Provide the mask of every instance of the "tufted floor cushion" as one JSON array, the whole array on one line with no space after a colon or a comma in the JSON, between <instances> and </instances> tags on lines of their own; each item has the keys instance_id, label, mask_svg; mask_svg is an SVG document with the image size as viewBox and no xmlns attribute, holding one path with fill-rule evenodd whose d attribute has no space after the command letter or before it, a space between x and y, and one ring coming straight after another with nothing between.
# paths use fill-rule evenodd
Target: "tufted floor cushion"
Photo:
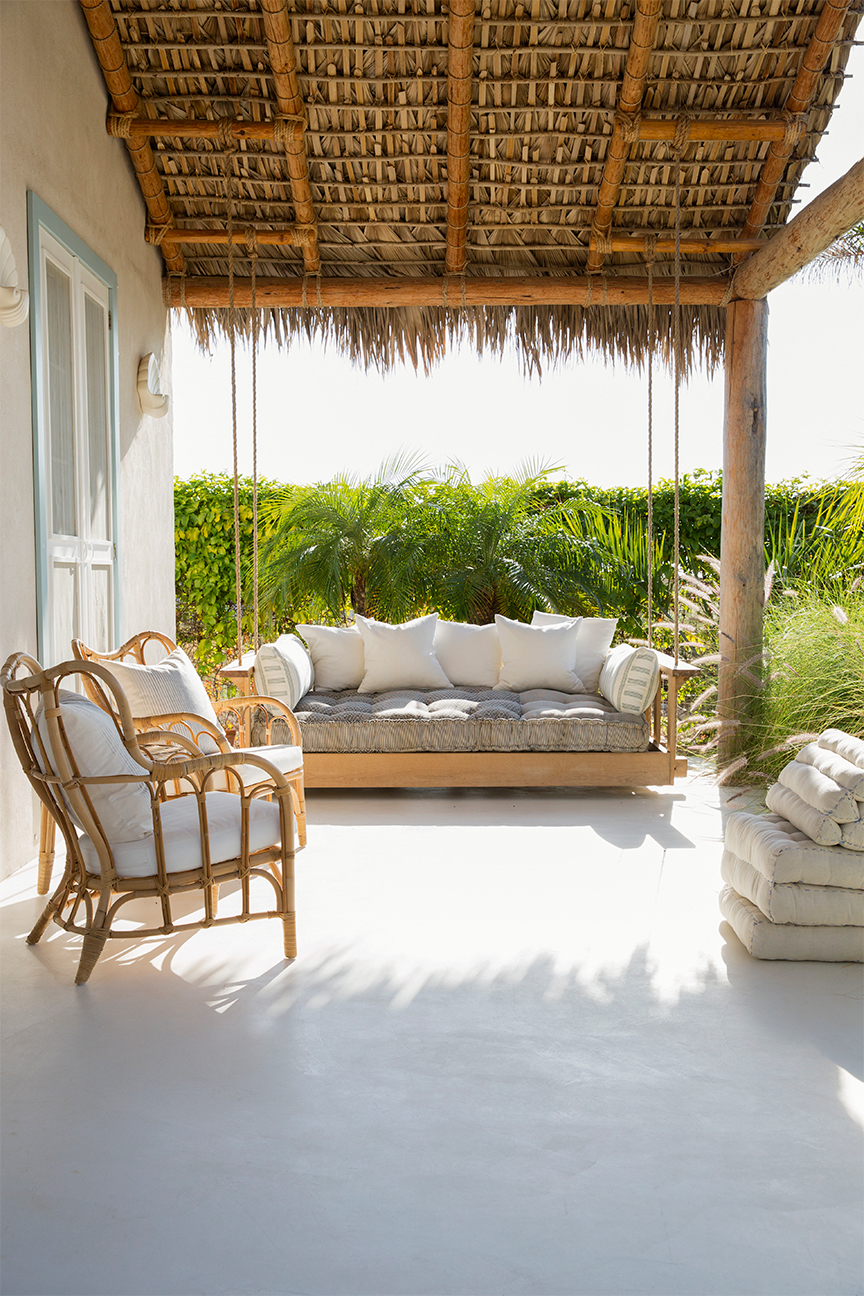
<instances>
[{"instance_id":1,"label":"tufted floor cushion","mask_svg":"<svg viewBox=\"0 0 864 1296\"><path fill-rule=\"evenodd\" d=\"M311 692L299 701L294 711L300 724L305 753L520 751L645 751L649 743L649 729L642 715L619 713L599 695L574 695L544 690L515 693L497 690L458 687L436 690L402 690L364 695L352 690ZM273 741L281 740L280 721L273 723Z\"/></svg>"}]
</instances>

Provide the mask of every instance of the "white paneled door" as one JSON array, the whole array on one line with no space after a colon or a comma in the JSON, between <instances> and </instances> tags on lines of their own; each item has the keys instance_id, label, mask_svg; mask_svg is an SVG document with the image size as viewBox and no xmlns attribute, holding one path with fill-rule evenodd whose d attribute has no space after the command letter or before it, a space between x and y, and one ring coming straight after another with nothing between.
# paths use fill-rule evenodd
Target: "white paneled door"
<instances>
[{"instance_id":1,"label":"white paneled door","mask_svg":"<svg viewBox=\"0 0 864 1296\"><path fill-rule=\"evenodd\" d=\"M113 647L116 547L113 532L110 334L111 325L109 289L84 263L43 228L39 228L40 296L38 426L42 507L45 587L41 620L41 653L47 665L69 658L71 638L78 637L101 652Z\"/></svg>"}]
</instances>

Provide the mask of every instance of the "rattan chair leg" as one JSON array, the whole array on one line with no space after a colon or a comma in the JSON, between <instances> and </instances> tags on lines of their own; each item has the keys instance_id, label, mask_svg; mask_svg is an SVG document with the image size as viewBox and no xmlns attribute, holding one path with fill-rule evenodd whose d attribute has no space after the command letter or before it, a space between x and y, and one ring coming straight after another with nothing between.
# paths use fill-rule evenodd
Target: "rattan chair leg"
<instances>
[{"instance_id":1,"label":"rattan chair leg","mask_svg":"<svg viewBox=\"0 0 864 1296\"><path fill-rule=\"evenodd\" d=\"M40 832L40 843L37 884L37 894L45 895L49 892L55 855L56 822L44 804L41 811Z\"/></svg>"},{"instance_id":2,"label":"rattan chair leg","mask_svg":"<svg viewBox=\"0 0 864 1296\"><path fill-rule=\"evenodd\" d=\"M298 846L301 849L307 845L306 822L305 793L302 778L291 782L291 792L294 809L297 830Z\"/></svg>"},{"instance_id":3,"label":"rattan chair leg","mask_svg":"<svg viewBox=\"0 0 864 1296\"><path fill-rule=\"evenodd\" d=\"M102 928L90 931L84 936L82 951L78 969L75 979L75 984L80 985L86 983L103 951L108 935L108 929Z\"/></svg>"},{"instance_id":4,"label":"rattan chair leg","mask_svg":"<svg viewBox=\"0 0 864 1296\"><path fill-rule=\"evenodd\" d=\"M286 958L293 959L297 957L296 923L296 916L294 910L284 916L282 920L283 926L284 948L284 954Z\"/></svg>"},{"instance_id":5,"label":"rattan chair leg","mask_svg":"<svg viewBox=\"0 0 864 1296\"><path fill-rule=\"evenodd\" d=\"M32 945L37 944L54 915L64 907L69 893L69 878L68 870L60 885L43 910L39 918L27 937L26 943Z\"/></svg>"},{"instance_id":6,"label":"rattan chair leg","mask_svg":"<svg viewBox=\"0 0 864 1296\"><path fill-rule=\"evenodd\" d=\"M210 888L211 896L211 908L213 916L215 917L217 912L219 897L219 884L215 884Z\"/></svg>"}]
</instances>

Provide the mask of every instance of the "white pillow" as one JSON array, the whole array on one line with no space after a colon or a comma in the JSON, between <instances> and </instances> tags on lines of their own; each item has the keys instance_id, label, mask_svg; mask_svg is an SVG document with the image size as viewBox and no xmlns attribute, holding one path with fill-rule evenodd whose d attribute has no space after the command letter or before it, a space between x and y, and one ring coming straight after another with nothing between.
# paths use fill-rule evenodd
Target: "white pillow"
<instances>
[{"instance_id":1,"label":"white pillow","mask_svg":"<svg viewBox=\"0 0 864 1296\"><path fill-rule=\"evenodd\" d=\"M335 627L299 623L296 628L308 647L313 662L315 689L320 690L336 690L357 689L362 681L365 669L363 639L355 627Z\"/></svg>"},{"instance_id":2,"label":"white pillow","mask_svg":"<svg viewBox=\"0 0 864 1296\"><path fill-rule=\"evenodd\" d=\"M145 769L128 753L111 715L84 696L70 691L61 690L59 694L61 718L80 775L88 777L147 773ZM126 842L140 840L154 833L149 786L144 783L87 785L86 789L108 842ZM40 704L35 717L37 728L50 758L52 772L60 773L49 739L47 722ZM79 828L84 827L73 813L72 817ZM41 752L36 754L42 767Z\"/></svg>"},{"instance_id":3,"label":"white pillow","mask_svg":"<svg viewBox=\"0 0 864 1296\"><path fill-rule=\"evenodd\" d=\"M840 786L813 766L793 760L782 769L779 775L779 782L793 791L805 802L821 813L829 815L837 824L851 823L859 819L858 802L848 790Z\"/></svg>"},{"instance_id":4,"label":"white pillow","mask_svg":"<svg viewBox=\"0 0 864 1296\"><path fill-rule=\"evenodd\" d=\"M841 844L843 832L840 826L828 815L819 811L801 799L793 790L778 782L769 787L765 797L767 808L785 819L819 845L830 846Z\"/></svg>"},{"instance_id":5,"label":"white pillow","mask_svg":"<svg viewBox=\"0 0 864 1296\"><path fill-rule=\"evenodd\" d=\"M189 658L182 649L177 648L156 665L144 665L107 661L100 663L112 672L126 697L133 717L137 719L176 713L186 713L199 716L221 730L217 717L203 684ZM220 751L218 745L212 737L203 731L192 736L203 752L210 754Z\"/></svg>"},{"instance_id":6,"label":"white pillow","mask_svg":"<svg viewBox=\"0 0 864 1296\"><path fill-rule=\"evenodd\" d=\"M482 625L443 621L439 619L436 626L433 644L435 654L442 668L453 685L477 688L493 688L497 683L501 666L501 649L497 628L494 624Z\"/></svg>"},{"instance_id":7,"label":"white pillow","mask_svg":"<svg viewBox=\"0 0 864 1296\"><path fill-rule=\"evenodd\" d=\"M529 625L496 614L496 622L501 646L502 664L496 689L523 692L535 689L549 689L566 693L586 693L582 679L572 669L579 626L563 624Z\"/></svg>"},{"instance_id":8,"label":"white pillow","mask_svg":"<svg viewBox=\"0 0 864 1296\"><path fill-rule=\"evenodd\" d=\"M810 742L799 751L795 759L800 763L811 765L839 785L852 793L857 800L864 800L864 767L859 767L841 755L822 747L816 742Z\"/></svg>"},{"instance_id":9,"label":"white pillow","mask_svg":"<svg viewBox=\"0 0 864 1296\"><path fill-rule=\"evenodd\" d=\"M576 651L572 669L580 676L587 693L597 693L599 686L600 673L617 625L617 618L574 618L534 611L531 625L560 624L576 625L579 631L576 643Z\"/></svg>"},{"instance_id":10,"label":"white pillow","mask_svg":"<svg viewBox=\"0 0 864 1296\"><path fill-rule=\"evenodd\" d=\"M837 729L831 728L822 732L818 739L819 747L842 756L847 760L858 767L864 769L864 739L853 736Z\"/></svg>"},{"instance_id":11,"label":"white pillow","mask_svg":"<svg viewBox=\"0 0 864 1296\"><path fill-rule=\"evenodd\" d=\"M602 667L599 679L599 691L620 713L644 713L651 703L656 693L659 676L659 662L656 652L652 649L622 644L609 651Z\"/></svg>"},{"instance_id":12,"label":"white pillow","mask_svg":"<svg viewBox=\"0 0 864 1296\"><path fill-rule=\"evenodd\" d=\"M256 655L254 672L256 690L261 695L275 698L293 709L301 698L314 687L314 669L311 655L303 643L295 634L281 635L274 643L261 645Z\"/></svg>"},{"instance_id":13,"label":"white pillow","mask_svg":"<svg viewBox=\"0 0 864 1296\"><path fill-rule=\"evenodd\" d=\"M384 692L399 688L450 688L451 683L441 666L434 652L434 637L438 616L434 613L399 625L379 622L357 615L355 619L363 642L366 670L358 691L362 693Z\"/></svg>"}]
</instances>

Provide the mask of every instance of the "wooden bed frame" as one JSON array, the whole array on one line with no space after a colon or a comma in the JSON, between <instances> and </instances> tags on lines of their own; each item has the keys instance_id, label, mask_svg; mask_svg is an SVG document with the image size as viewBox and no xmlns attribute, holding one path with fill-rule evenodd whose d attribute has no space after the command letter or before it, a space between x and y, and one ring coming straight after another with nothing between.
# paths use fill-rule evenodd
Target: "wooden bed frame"
<instances>
[{"instance_id":1,"label":"wooden bed frame","mask_svg":"<svg viewBox=\"0 0 864 1296\"><path fill-rule=\"evenodd\" d=\"M305 787L310 788L532 787L579 787L669 785L687 773L687 760L677 755L677 695L680 682L698 675L699 669L659 653L661 675L654 701L646 713L653 736L648 750L639 752L460 752L318 753L304 751ZM217 677L234 685L243 696L254 695L254 652L221 668ZM663 680L666 684L666 713L664 718L662 704Z\"/></svg>"}]
</instances>

